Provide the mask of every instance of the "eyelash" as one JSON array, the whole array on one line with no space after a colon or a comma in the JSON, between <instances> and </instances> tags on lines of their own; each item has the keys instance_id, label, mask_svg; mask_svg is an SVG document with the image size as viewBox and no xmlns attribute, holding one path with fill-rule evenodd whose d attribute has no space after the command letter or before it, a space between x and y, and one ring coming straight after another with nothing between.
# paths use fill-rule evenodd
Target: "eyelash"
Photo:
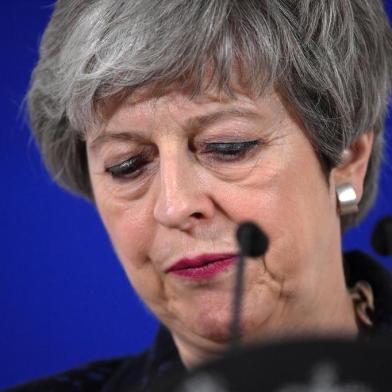
<instances>
[{"instance_id":1,"label":"eyelash","mask_svg":"<svg viewBox=\"0 0 392 392\"><path fill-rule=\"evenodd\" d=\"M125 178L136 178L138 174L142 171L144 166L148 163L148 159L141 154L131 158L117 165L112 166L105 169L106 172L110 174L114 178L118 179Z\"/></svg>"},{"instance_id":2,"label":"eyelash","mask_svg":"<svg viewBox=\"0 0 392 392\"><path fill-rule=\"evenodd\" d=\"M234 162L241 159L249 152L262 143L260 140L250 140L252 141L234 142L228 142L230 143L221 142L207 143L205 147L202 151L203 154L217 154L211 158L219 161L230 162Z\"/></svg>"},{"instance_id":3,"label":"eyelash","mask_svg":"<svg viewBox=\"0 0 392 392\"><path fill-rule=\"evenodd\" d=\"M242 159L255 148L261 144L261 139L254 140L239 142L220 142L206 143L204 147L201 151L201 154L212 155L210 159L220 162L235 162ZM145 167L150 161L147 157L142 154L140 154L129 159L117 165L112 166L105 169L106 172L116 179L133 179L141 175Z\"/></svg>"}]
</instances>

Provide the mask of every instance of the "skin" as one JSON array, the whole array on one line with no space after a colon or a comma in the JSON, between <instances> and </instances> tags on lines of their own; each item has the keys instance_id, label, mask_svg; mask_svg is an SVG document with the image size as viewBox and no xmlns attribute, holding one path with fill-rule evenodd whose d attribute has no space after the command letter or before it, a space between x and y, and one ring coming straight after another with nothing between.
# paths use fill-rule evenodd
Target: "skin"
<instances>
[{"instance_id":1,"label":"skin","mask_svg":"<svg viewBox=\"0 0 392 392\"><path fill-rule=\"evenodd\" d=\"M178 89L157 97L140 94L110 108L101 129L90 132L87 138L88 163L97 208L129 280L145 303L171 331L184 365L191 367L220 354L228 345L234 275L234 266L208 280L194 281L164 272L180 258L209 253L238 253L234 233L237 225L244 220L253 220L261 226L269 237L269 250L263 258L248 261L245 276L242 322L243 342L248 343L269 338L315 334L342 334L354 336L358 331L352 304L343 277L340 223L336 202L335 186L350 181L361 198L363 181L372 144L372 132L359 138L352 148L345 151L343 165L332 170L328 182L300 122L295 119L275 91L256 100L239 91L235 100L209 92L195 99ZM234 161L222 160L222 156L206 151L206 143L250 141L258 139L261 143ZM149 158L142 170L122 179L114 178L105 170L142 153Z\"/></svg>"}]
</instances>

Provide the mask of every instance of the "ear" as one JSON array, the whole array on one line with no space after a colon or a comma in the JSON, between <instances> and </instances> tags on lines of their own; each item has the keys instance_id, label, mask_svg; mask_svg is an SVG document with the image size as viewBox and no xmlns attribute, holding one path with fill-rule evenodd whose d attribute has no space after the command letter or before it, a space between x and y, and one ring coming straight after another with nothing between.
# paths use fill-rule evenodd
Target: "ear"
<instances>
[{"instance_id":1,"label":"ear","mask_svg":"<svg viewBox=\"0 0 392 392\"><path fill-rule=\"evenodd\" d=\"M370 131L363 134L356 139L349 148L345 149L342 154L342 162L331 171L331 178L336 186L348 183L354 187L358 200L361 200L363 193L363 186L369 160L372 150L374 135L374 131Z\"/></svg>"}]
</instances>

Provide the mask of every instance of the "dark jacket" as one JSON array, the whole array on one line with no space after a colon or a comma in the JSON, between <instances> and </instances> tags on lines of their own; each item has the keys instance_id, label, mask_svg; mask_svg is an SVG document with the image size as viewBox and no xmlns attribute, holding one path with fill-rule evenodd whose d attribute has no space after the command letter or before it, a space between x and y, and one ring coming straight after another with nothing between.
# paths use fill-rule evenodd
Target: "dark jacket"
<instances>
[{"instance_id":1,"label":"dark jacket","mask_svg":"<svg viewBox=\"0 0 392 392\"><path fill-rule=\"evenodd\" d=\"M153 346L142 355L95 362L83 367L60 374L44 380L33 382L7 390L11 392L94 392L98 391L105 392L137 391L142 392L150 391L157 383L161 383L171 374L185 374L186 370L182 364L173 341L168 331L162 327L159 332ZM372 288L374 296L375 310L370 316L374 326L359 333L366 338L375 334L392 331L392 277L389 271L363 253L357 251L345 254L345 274L348 287L353 287L358 280L366 280Z\"/></svg>"}]
</instances>

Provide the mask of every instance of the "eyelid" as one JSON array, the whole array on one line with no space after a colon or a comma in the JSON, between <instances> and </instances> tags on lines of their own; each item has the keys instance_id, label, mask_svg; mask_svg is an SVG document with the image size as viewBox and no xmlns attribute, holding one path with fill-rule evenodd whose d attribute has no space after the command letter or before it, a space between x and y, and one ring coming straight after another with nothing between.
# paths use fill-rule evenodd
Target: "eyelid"
<instances>
[{"instance_id":1,"label":"eyelid","mask_svg":"<svg viewBox=\"0 0 392 392\"><path fill-rule=\"evenodd\" d=\"M116 175L119 176L127 171L127 169L130 169L132 165L137 165L139 164L141 166L147 162L146 156L138 155L137 156L129 158L122 162L118 164L105 168L105 171L115 177ZM136 167L134 171L136 171L140 169L140 167Z\"/></svg>"},{"instance_id":2,"label":"eyelid","mask_svg":"<svg viewBox=\"0 0 392 392\"><path fill-rule=\"evenodd\" d=\"M108 172L128 166L135 164L142 164L147 163L154 159L158 152L157 147L153 145L142 145L144 146L139 146L139 148L133 152L129 152L129 155L123 155L121 160L121 162L119 158L119 163L111 164L108 163L105 168L105 171Z\"/></svg>"},{"instance_id":3,"label":"eyelid","mask_svg":"<svg viewBox=\"0 0 392 392\"><path fill-rule=\"evenodd\" d=\"M231 146L229 145L236 146L250 146L258 144L260 141L260 139L256 139L254 140L234 141L223 141L209 142L205 143L207 146L212 145L212 146L217 145L226 145Z\"/></svg>"},{"instance_id":4,"label":"eyelid","mask_svg":"<svg viewBox=\"0 0 392 392\"><path fill-rule=\"evenodd\" d=\"M238 141L234 142L213 142L205 143L204 148L204 152L219 152L219 146L223 147L223 151L226 147L227 151L231 150L235 150L238 149L238 151L245 150L243 151L248 150L261 144L262 144L262 142L259 138L255 140ZM218 151L214 150L215 147Z\"/></svg>"}]
</instances>

